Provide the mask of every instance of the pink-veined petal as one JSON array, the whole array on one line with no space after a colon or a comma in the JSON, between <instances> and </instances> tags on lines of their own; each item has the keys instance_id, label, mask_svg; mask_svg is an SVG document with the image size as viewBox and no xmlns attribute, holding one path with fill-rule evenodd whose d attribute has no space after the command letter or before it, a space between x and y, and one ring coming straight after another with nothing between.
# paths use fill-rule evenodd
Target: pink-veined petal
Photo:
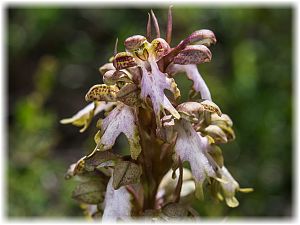
<instances>
[{"instance_id":1,"label":"pink-veined petal","mask_svg":"<svg viewBox=\"0 0 300 225\"><path fill-rule=\"evenodd\" d=\"M130 218L131 214L131 210L132 206L130 200L131 202L131 196L129 192L127 190L125 186L119 188L119 189L115 190L112 185L113 181L113 174L107 185L107 186L104 203L104 210L102 218L102 222L117 222L117 220L126 220Z\"/></svg>"},{"instance_id":2,"label":"pink-veined petal","mask_svg":"<svg viewBox=\"0 0 300 225\"><path fill-rule=\"evenodd\" d=\"M136 160L141 151L141 147L139 143L140 138L139 137L134 110L130 107L120 102L109 114L106 118L102 120L101 127L101 131L102 135L99 143L98 144L100 150L107 150L111 148L114 144L118 136L123 132L129 141L131 157Z\"/></svg>"},{"instance_id":3,"label":"pink-veined petal","mask_svg":"<svg viewBox=\"0 0 300 225\"><path fill-rule=\"evenodd\" d=\"M148 72L143 66L142 68L143 76L142 74L141 89L141 98L145 100L148 95L152 102L154 111L156 115L157 120L157 124L160 124L160 113L163 109L167 109L175 118L179 119L180 117L179 113L178 113L164 93L165 89L169 90L178 96L178 91L177 86L173 79L168 77L163 73L159 70L157 64L152 60L148 62L150 62L151 68L151 72Z\"/></svg>"},{"instance_id":4,"label":"pink-veined petal","mask_svg":"<svg viewBox=\"0 0 300 225\"><path fill-rule=\"evenodd\" d=\"M192 173L197 183L202 184L207 177L216 177L215 171L212 165L208 155L207 150L209 144L207 138L197 134L197 133L189 122L185 120L180 120L176 125L176 129L178 133L177 140L175 146L175 151L182 161L188 161L191 167Z\"/></svg>"}]
</instances>

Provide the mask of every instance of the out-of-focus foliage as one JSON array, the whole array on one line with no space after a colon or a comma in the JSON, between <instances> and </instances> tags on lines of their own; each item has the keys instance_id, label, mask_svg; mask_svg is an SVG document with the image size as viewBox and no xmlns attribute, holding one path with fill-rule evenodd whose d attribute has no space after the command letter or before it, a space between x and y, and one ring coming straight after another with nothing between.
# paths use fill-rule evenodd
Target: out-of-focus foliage
<instances>
[{"instance_id":1,"label":"out-of-focus foliage","mask_svg":"<svg viewBox=\"0 0 300 225\"><path fill-rule=\"evenodd\" d=\"M145 34L146 16L150 8L100 8L94 9L43 7L8 7L7 12L7 29L9 100L9 110L8 115L9 131L8 168L7 172L8 210L7 214L12 217L43 216L80 216L82 213L71 198L72 183L63 180L68 165L93 148L93 135L96 130L93 125L82 135L72 126L63 126L58 124L60 119L72 115L86 104L83 96L94 83L102 83L100 75L97 77L99 66L104 64L112 54L115 40L117 36L121 42L127 37L134 34ZM293 11L291 7L262 8L248 7L241 8L235 7L208 8L199 6L173 6L173 35L172 46L195 30L205 28L213 30L218 40L217 44L211 48L213 58L211 63L200 65L199 69L210 89L214 102L221 106L223 112L231 116L236 134L236 141L222 147L226 165L242 186L255 188L252 194L238 196L240 203L238 208L231 209L222 204L214 203L207 193L204 201L195 201L194 206L201 216L241 216L270 217L291 216L293 208L293 170L292 156L293 152L292 127L292 55L293 51L292 28ZM192 83L183 76L177 76L176 80L182 93L183 99L187 98ZM153 7L162 28L166 27L167 7L158 9ZM125 137L118 138L117 151L128 147Z\"/></svg>"}]
</instances>

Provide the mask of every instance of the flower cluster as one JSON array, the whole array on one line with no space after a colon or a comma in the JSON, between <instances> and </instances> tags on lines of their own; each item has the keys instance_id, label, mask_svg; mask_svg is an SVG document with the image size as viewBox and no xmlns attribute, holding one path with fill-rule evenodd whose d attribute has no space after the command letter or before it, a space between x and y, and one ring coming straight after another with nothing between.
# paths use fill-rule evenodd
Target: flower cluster
<instances>
[{"instance_id":1,"label":"flower cluster","mask_svg":"<svg viewBox=\"0 0 300 225\"><path fill-rule=\"evenodd\" d=\"M77 126L83 126L81 133L88 127L93 117L104 110L107 114L104 119L100 118L97 123L99 130L95 136L96 147L89 155L85 156L71 166L67 174L67 178L74 177L81 181L73 193L73 197L82 203L87 214L95 217L101 215L103 220L128 219L132 217L146 216L155 219L165 219L184 216L195 216L185 200L186 196L194 196L203 200L203 186L209 188L214 197L220 200L224 199L229 207L235 207L239 204L235 196L236 191L249 192L250 188L242 189L225 167L221 149L218 145L226 143L235 139L232 121L228 115L222 113L220 109L212 100L210 92L198 70L197 65L211 61L212 54L208 47L217 42L213 32L205 29L196 31L183 40L174 48L170 47L172 27L171 6L168 15L168 22L166 39L161 38L158 22L153 12L149 13L146 37L139 35L131 36L124 41L125 51L121 52L117 51L118 40L111 61L100 68L104 84L97 84L91 87L85 98L90 104L71 118L62 120L61 123L71 123ZM180 92L173 77L180 73L185 73L193 83L189 102L180 102ZM130 155L120 156L112 150L117 138L121 133L125 134L129 144ZM152 40L151 35L151 26L153 21L156 33L156 37ZM183 162L188 162L192 172L183 167Z\"/></svg>"}]
</instances>

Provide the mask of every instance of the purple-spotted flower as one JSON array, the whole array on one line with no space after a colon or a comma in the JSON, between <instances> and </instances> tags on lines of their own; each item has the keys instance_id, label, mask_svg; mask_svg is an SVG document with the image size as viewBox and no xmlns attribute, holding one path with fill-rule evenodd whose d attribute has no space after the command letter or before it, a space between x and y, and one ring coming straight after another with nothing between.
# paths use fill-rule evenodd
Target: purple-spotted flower
<instances>
[{"instance_id":1,"label":"purple-spotted flower","mask_svg":"<svg viewBox=\"0 0 300 225\"><path fill-rule=\"evenodd\" d=\"M153 12L149 12L146 35L134 35L125 39L123 51L118 52L118 38L115 45L114 53L109 63L104 64L99 70L103 78L104 84L96 84L90 88L85 96L85 100L92 103L71 118L62 120L61 123L71 123L77 126L83 126L82 131L87 129L93 117L101 111L105 111L106 118L100 118L97 123L98 131L95 136L95 148L87 155L71 166L67 174L67 178L75 177L80 183L73 192L73 197L85 205L85 214L94 217L101 215L104 221L127 220L132 217L147 217L153 220L169 220L175 217L197 216L190 206L192 199L187 197L194 195L199 199L203 199L203 188L209 187L213 196L220 200L225 200L229 207L235 207L239 204L235 196L235 191L248 192L253 189L242 189L224 165L224 159L219 144L225 144L235 139L232 120L228 115L223 113L217 104L213 102L209 89L198 70L197 65L211 61L212 54L208 47L216 43L216 37L212 31L205 29L195 31L175 46L170 46L172 33L172 17L170 6L168 16L166 39L161 38L158 22ZM193 81L192 89L193 97L187 101L180 100L180 91L173 77L179 73L185 73L188 78ZM123 132L129 143L128 154L122 155L117 154L114 146L117 139ZM155 30L155 38L152 38L151 27L153 22ZM190 170L182 167L184 162L189 162Z\"/></svg>"}]
</instances>

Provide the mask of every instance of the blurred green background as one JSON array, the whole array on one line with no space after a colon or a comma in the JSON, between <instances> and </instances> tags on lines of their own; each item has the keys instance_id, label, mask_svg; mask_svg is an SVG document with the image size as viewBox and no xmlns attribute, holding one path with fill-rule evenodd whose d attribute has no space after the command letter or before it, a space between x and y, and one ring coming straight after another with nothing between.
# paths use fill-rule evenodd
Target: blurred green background
<instances>
[{"instance_id":1,"label":"blurred green background","mask_svg":"<svg viewBox=\"0 0 300 225\"><path fill-rule=\"evenodd\" d=\"M93 137L96 131L95 123L83 134L79 134L79 129L70 125L60 125L58 120L71 116L86 105L84 95L93 84L102 82L98 70L112 54L115 40L118 36L120 44L129 36L136 34L145 35L147 14L152 7L158 19L164 36L167 16L167 6L155 7L149 6L120 8L104 6L92 6L88 8L11 6L6 7L8 68L8 113L9 139L7 179L7 216L12 217L83 217L81 209L75 201L71 199L71 192L74 186L73 181L64 181L64 175L69 165L92 150L94 146ZM197 29L210 29L214 31L218 41L217 45L210 47L214 57L211 63L198 66L210 89L214 100L233 120L236 133L236 141L224 146L225 164L242 187L253 187L255 192L248 194L237 194L241 205L237 208L231 210L224 203L218 204L212 201L207 193L204 203L196 200L193 204L202 217L222 217L226 216L243 217L292 217L295 205L293 185L293 167L292 112L293 92L292 87L293 75L293 17L294 11L291 6L269 7L212 7L197 5L173 5L173 33L172 46ZM182 100L186 99L192 84L185 76L177 76L176 80L182 93ZM121 138L118 142L117 148L121 148L125 142Z\"/></svg>"}]
</instances>

